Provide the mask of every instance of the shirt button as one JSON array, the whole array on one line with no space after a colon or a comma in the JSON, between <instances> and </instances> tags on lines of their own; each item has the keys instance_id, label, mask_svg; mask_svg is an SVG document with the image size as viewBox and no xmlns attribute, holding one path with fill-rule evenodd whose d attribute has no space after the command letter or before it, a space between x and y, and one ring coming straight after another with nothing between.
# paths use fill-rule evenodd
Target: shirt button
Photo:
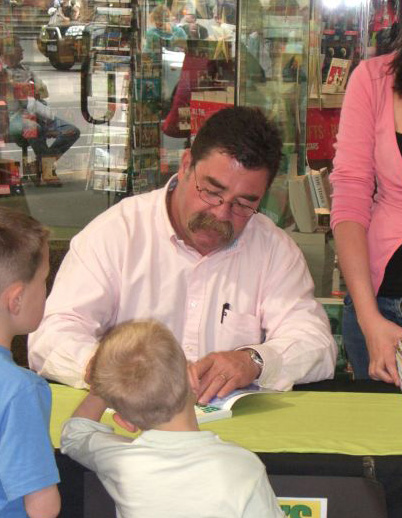
<instances>
[{"instance_id":1,"label":"shirt button","mask_svg":"<svg viewBox=\"0 0 402 518\"><path fill-rule=\"evenodd\" d=\"M194 301L193 300L190 304L191 309L192 308L196 308L198 305L198 303Z\"/></svg>"}]
</instances>

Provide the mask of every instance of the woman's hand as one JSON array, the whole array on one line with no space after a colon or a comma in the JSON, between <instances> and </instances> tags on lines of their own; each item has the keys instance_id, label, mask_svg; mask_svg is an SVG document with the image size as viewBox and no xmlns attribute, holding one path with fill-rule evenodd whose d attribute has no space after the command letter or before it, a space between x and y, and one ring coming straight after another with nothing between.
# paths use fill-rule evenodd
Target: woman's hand
<instances>
[{"instance_id":1,"label":"woman's hand","mask_svg":"<svg viewBox=\"0 0 402 518\"><path fill-rule=\"evenodd\" d=\"M369 369L369 374L372 379L380 380L400 386L400 381L396 364L396 350L399 340L402 340L402 327L388 320L379 314L375 320L371 319L369 325L361 325L365 338L370 360Z\"/></svg>"}]
</instances>

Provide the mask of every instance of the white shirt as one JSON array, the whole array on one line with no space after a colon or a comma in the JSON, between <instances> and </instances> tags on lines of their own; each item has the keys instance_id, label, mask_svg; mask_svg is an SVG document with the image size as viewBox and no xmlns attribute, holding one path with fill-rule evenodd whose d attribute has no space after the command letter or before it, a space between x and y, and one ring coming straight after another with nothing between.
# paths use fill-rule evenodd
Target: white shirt
<instances>
[{"instance_id":1,"label":"white shirt","mask_svg":"<svg viewBox=\"0 0 402 518\"><path fill-rule=\"evenodd\" d=\"M241 235L231 246L203 257L176 236L168 216L166 205L166 191L168 187L124 200L99 216L71 241L70 249L60 268L46 306L45 316L40 327L29 339L29 359L31 367L45 377L76 387L82 387L86 366L96 347L96 341L112 326L126 320L152 318L160 320L174 333L189 360L196 360L213 351L226 351L250 345L263 357L264 367L258 383L262 386L276 390L288 390L296 383L305 383L333 377L336 354L336 348L325 312L313 296L313 283L301 251L287 234L261 213L252 216ZM225 304L231 306L222 320L222 310Z\"/></svg>"},{"instance_id":2,"label":"white shirt","mask_svg":"<svg viewBox=\"0 0 402 518\"><path fill-rule=\"evenodd\" d=\"M211 431L172 432L153 430L144 432L135 440L114 434L111 427L83 418L71 418L64 426L61 439L61 451L95 472L116 504L117 518L153 518L157 517L176 518L284 518L268 480L265 467L255 454L233 444L225 443Z\"/></svg>"}]
</instances>

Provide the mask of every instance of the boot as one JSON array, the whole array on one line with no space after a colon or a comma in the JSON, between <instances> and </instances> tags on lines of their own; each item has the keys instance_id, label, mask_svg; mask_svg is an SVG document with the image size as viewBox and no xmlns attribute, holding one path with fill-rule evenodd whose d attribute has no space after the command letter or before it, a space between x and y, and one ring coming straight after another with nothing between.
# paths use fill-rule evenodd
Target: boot
<instances>
[{"instance_id":1,"label":"boot","mask_svg":"<svg viewBox=\"0 0 402 518\"><path fill-rule=\"evenodd\" d=\"M55 171L54 165L57 159L56 157L42 157L41 161L42 169L42 173L39 185L45 185L58 186L56 187L63 186Z\"/></svg>"}]
</instances>

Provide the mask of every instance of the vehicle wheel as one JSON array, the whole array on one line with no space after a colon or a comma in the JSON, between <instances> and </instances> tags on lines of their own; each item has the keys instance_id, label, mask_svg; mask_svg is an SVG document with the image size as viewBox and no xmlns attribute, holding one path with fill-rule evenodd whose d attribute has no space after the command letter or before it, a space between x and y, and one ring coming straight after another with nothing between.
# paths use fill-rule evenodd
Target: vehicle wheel
<instances>
[{"instance_id":1,"label":"vehicle wheel","mask_svg":"<svg viewBox=\"0 0 402 518\"><path fill-rule=\"evenodd\" d=\"M75 63L74 57L72 57L71 61L62 62L60 61L59 60L57 56L49 56L49 60L52 66L56 69L62 71L70 70Z\"/></svg>"}]
</instances>

